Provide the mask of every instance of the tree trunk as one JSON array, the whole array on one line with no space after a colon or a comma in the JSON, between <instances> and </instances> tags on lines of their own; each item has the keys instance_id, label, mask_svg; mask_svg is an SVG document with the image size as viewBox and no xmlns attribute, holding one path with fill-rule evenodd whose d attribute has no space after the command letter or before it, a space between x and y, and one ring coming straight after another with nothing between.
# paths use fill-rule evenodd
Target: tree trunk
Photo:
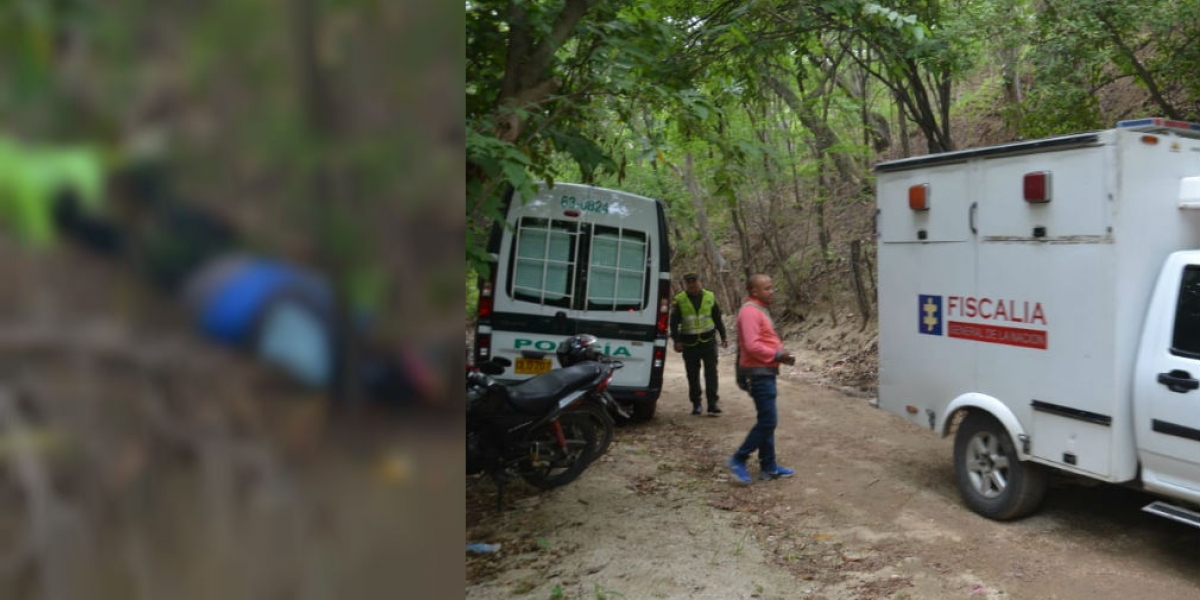
<instances>
[{"instance_id":1,"label":"tree trunk","mask_svg":"<svg viewBox=\"0 0 1200 600\"><path fill-rule=\"evenodd\" d=\"M889 124L887 117L871 109L871 103L869 97L869 84L872 74L866 69L861 69L849 76L844 76L840 73L829 73L835 85L849 96L857 101L860 111L860 119L862 127L862 142L864 146L873 148L876 153L881 153L891 146L892 141ZM859 48L856 53L869 53L869 47Z\"/></svg>"},{"instance_id":2,"label":"tree trunk","mask_svg":"<svg viewBox=\"0 0 1200 600\"><path fill-rule=\"evenodd\" d=\"M1015 109L1019 106L1022 100L1020 73L1019 52L1017 48L1010 44L1002 48L999 53L1002 64L1002 75L1005 107L1009 109L1003 112L1005 128L1010 137L1015 137L1020 128L1020 111Z\"/></svg>"},{"instance_id":3,"label":"tree trunk","mask_svg":"<svg viewBox=\"0 0 1200 600\"><path fill-rule=\"evenodd\" d=\"M696 180L694 169L694 157L689 151L685 156L685 164L682 170L676 168L677 172L687 188L691 197L697 228L699 232L708 262L716 272L724 272L727 268L727 262L711 235L705 203L706 194Z\"/></svg>"},{"instance_id":4,"label":"tree trunk","mask_svg":"<svg viewBox=\"0 0 1200 600\"><path fill-rule=\"evenodd\" d=\"M756 264L754 260L745 223L745 218L740 203L734 200L731 206L731 218L738 237L738 241L741 252L741 263L743 267L743 280L748 280L751 274L755 273Z\"/></svg>"},{"instance_id":5,"label":"tree trunk","mask_svg":"<svg viewBox=\"0 0 1200 600\"><path fill-rule=\"evenodd\" d=\"M952 84L948 69L935 67L931 71L914 57L904 54L904 47L884 51L881 61L890 68L882 71L874 67L866 56L856 53L850 54L858 65L891 90L902 115L902 125L905 112L925 135L929 154L954 150L954 146L950 133L949 114Z\"/></svg>"},{"instance_id":6,"label":"tree trunk","mask_svg":"<svg viewBox=\"0 0 1200 600\"><path fill-rule=\"evenodd\" d=\"M496 113L496 136L503 141L514 142L522 135L527 118L522 113L529 107L545 101L561 88L562 82L557 76L548 75L555 54L586 15L600 0L566 0L548 33L540 39L535 39L538 25L530 23L522 0L510 0L508 21L509 33L505 72L502 80Z\"/></svg>"},{"instance_id":7,"label":"tree trunk","mask_svg":"<svg viewBox=\"0 0 1200 600\"><path fill-rule=\"evenodd\" d=\"M1163 95L1154 76L1144 66L1133 49L1129 47L1116 28L1108 15L1103 10L1096 15L1103 25L1106 32L1113 43L1125 58L1129 61L1135 72L1136 77L1144 84L1153 101L1163 110L1167 118L1178 120L1182 118L1179 111Z\"/></svg>"},{"instance_id":8,"label":"tree trunk","mask_svg":"<svg viewBox=\"0 0 1200 600\"><path fill-rule=\"evenodd\" d=\"M828 262L830 255L829 250L830 236L825 223L825 198L818 198L815 202L818 232L818 239L821 252L821 261Z\"/></svg>"},{"instance_id":9,"label":"tree trunk","mask_svg":"<svg viewBox=\"0 0 1200 600\"><path fill-rule=\"evenodd\" d=\"M786 306L790 309L791 305L795 302L799 302L802 291L799 282L794 275L788 264L788 257L778 244L778 240L779 236L776 231L764 232L764 239L777 267L777 271L784 277L788 287L787 302Z\"/></svg>"},{"instance_id":10,"label":"tree trunk","mask_svg":"<svg viewBox=\"0 0 1200 600\"><path fill-rule=\"evenodd\" d=\"M794 91L774 76L766 74L763 81L794 111L801 122L814 136L815 153L821 158L828 154L833 160L838 171L843 180L857 184L860 178L856 168L853 163L845 154L840 152L828 153L828 150L838 143L838 138L835 132L822 120L814 112L807 101L802 100Z\"/></svg>"},{"instance_id":11,"label":"tree trunk","mask_svg":"<svg viewBox=\"0 0 1200 600\"><path fill-rule=\"evenodd\" d=\"M785 135L785 145L787 152L791 174L793 202L794 207L799 211L803 211L802 195L800 187L800 178L797 167L798 160L796 156L795 145L791 135ZM781 129L785 125L781 123Z\"/></svg>"},{"instance_id":12,"label":"tree trunk","mask_svg":"<svg viewBox=\"0 0 1200 600\"><path fill-rule=\"evenodd\" d=\"M345 259L347 249L341 246L343 237L337 229L341 220L337 215L344 196L344 174L338 172L329 160L334 141L338 135L338 126L334 119L333 101L326 74L317 57L316 27L319 19L315 0L295 0L297 62L301 73L301 95L308 132L324 156L315 166L310 174L309 199L317 209L313 211L314 221L311 225L314 237L318 242L318 265L330 278L335 289L332 344L336 363L330 393L335 403L353 406L357 410L363 398L358 379L361 359L357 339L352 333L350 310L347 301L350 266Z\"/></svg>"},{"instance_id":13,"label":"tree trunk","mask_svg":"<svg viewBox=\"0 0 1200 600\"><path fill-rule=\"evenodd\" d=\"M862 319L860 326L860 331L866 328L867 324L871 317L871 311L870 302L867 296L860 267L860 262L861 244L859 240L855 240L851 242L851 267L856 294Z\"/></svg>"}]
</instances>

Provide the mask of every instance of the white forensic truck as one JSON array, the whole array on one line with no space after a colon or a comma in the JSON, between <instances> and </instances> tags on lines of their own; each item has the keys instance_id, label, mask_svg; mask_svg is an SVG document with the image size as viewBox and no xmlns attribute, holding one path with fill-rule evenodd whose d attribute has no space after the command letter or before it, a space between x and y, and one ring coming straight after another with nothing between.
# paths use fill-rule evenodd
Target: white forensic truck
<instances>
[{"instance_id":1,"label":"white forensic truck","mask_svg":"<svg viewBox=\"0 0 1200 600\"><path fill-rule=\"evenodd\" d=\"M1142 489L1160 498L1143 510L1200 528L1200 352L1200 125L1161 119L1122 121L1115 129L884 162L877 164L879 347L878 406L945 436L956 428L953 456L957 486L967 505L981 515L1002 521L1033 513L1043 497L1049 470Z\"/></svg>"}]
</instances>

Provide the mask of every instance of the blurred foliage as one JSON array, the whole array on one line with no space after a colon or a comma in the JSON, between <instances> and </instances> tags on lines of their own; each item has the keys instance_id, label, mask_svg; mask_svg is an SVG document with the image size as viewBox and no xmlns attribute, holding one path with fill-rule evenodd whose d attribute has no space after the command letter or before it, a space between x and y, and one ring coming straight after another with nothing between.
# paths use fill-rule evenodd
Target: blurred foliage
<instances>
[{"instance_id":1,"label":"blurred foliage","mask_svg":"<svg viewBox=\"0 0 1200 600\"><path fill-rule=\"evenodd\" d=\"M476 313L479 296L478 281L479 275L474 271L468 268L466 276L466 288L467 292L466 296L465 311L466 320L469 321Z\"/></svg>"},{"instance_id":2,"label":"blurred foliage","mask_svg":"<svg viewBox=\"0 0 1200 600\"><path fill-rule=\"evenodd\" d=\"M370 0L219 0L203 3L138 0L97 3L81 0L14 0L0 4L0 133L29 148L85 146L104 158L104 167L118 174L130 166L152 162L167 164L176 198L211 211L244 233L253 249L310 264L333 274L350 305L379 313L393 337L405 329L425 329L425 323L401 319L398 314L416 310L449 317L444 289L458 291L456 282L427 297L410 283L458 264L457 238L461 238L460 188L459 179L463 139L461 80L452 67L462 58L462 31L426 26L448 9L423 3ZM16 202L4 201L6 219L20 217L35 239L46 240L46 228L27 207L44 189L19 183ZM32 164L50 164L44 156L21 167L32 176L0 174L11 181L44 180ZM89 187L106 187L93 177Z\"/></svg>"},{"instance_id":3,"label":"blurred foliage","mask_svg":"<svg viewBox=\"0 0 1200 600\"><path fill-rule=\"evenodd\" d=\"M44 247L55 239L54 217L55 203L63 192L72 189L84 210L97 211L103 198L104 166L99 152L86 147L60 147L34 148L22 146L14 140L0 137L0 219L22 239L36 246Z\"/></svg>"}]
</instances>

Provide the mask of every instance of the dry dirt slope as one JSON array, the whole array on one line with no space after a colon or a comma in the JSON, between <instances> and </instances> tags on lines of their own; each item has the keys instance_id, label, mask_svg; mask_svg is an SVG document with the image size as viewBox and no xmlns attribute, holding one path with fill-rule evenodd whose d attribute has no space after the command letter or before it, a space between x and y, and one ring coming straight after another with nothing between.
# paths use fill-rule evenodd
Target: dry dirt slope
<instances>
[{"instance_id":1,"label":"dry dirt slope","mask_svg":"<svg viewBox=\"0 0 1200 600\"><path fill-rule=\"evenodd\" d=\"M1005 524L988 521L962 508L952 482L950 443L853 398L806 382L808 369L798 367L781 382L781 424L778 435L781 462L798 470L796 479L732 487L721 463L754 421L751 401L732 386L728 356L722 366L725 415L719 418L689 416L681 361L671 359L659 416L649 423L620 428L611 452L568 487L538 494L519 484L510 487L511 508L497 515L489 481L467 482L467 541L501 543L499 553L467 556L467 598L1051 598L1089 600L1128 597L1185 598L1200 596L1200 533L1138 512L1145 497L1123 489L1054 485L1043 509L1030 519Z\"/></svg>"}]
</instances>

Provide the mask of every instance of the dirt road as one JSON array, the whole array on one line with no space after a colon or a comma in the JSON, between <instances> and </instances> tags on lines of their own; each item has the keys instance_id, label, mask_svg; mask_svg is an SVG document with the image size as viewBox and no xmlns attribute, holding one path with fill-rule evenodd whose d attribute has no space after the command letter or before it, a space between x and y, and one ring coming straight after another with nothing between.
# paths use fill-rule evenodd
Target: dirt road
<instances>
[{"instance_id":1,"label":"dirt road","mask_svg":"<svg viewBox=\"0 0 1200 600\"><path fill-rule=\"evenodd\" d=\"M499 552L467 556L467 598L712 598L1014 598L1019 599L1200 598L1200 532L1138 511L1148 497L1124 488L1054 483L1040 512L1015 523L997 523L978 516L963 507L954 488L949 439L942 439L852 397L805 382L800 368L780 378L779 462L798 471L793 479L733 487L722 461L740 442L755 419L751 399L732 385L732 356L722 356L722 404L726 413L720 417L691 416L681 360L670 360L658 415L649 423L619 427L612 450L572 484L543 494L521 484L510 486L508 511L496 514L490 481L467 482L467 542L501 543Z\"/></svg>"}]
</instances>

